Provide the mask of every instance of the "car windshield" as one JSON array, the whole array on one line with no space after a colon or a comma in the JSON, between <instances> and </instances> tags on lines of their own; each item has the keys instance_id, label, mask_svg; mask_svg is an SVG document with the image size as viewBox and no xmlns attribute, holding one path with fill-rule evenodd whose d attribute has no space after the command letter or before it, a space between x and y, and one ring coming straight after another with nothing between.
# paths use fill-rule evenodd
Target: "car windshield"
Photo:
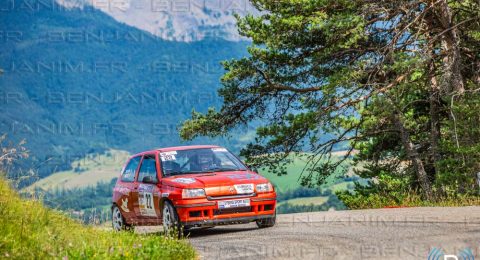
<instances>
[{"instance_id":1,"label":"car windshield","mask_svg":"<svg viewBox=\"0 0 480 260\"><path fill-rule=\"evenodd\" d=\"M162 169L165 176L169 176L185 174L205 173L210 172L235 171L245 171L247 169L237 157L224 148L220 148L206 148L161 152L160 157L162 164Z\"/></svg>"}]
</instances>

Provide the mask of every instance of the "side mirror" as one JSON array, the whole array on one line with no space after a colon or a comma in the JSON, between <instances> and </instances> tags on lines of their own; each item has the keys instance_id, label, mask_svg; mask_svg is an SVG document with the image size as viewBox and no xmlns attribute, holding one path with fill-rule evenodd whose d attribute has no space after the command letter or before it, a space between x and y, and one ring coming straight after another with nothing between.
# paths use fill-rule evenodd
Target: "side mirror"
<instances>
[{"instance_id":1,"label":"side mirror","mask_svg":"<svg viewBox=\"0 0 480 260\"><path fill-rule=\"evenodd\" d=\"M156 184L159 182L151 176L145 176L142 180L143 183Z\"/></svg>"}]
</instances>

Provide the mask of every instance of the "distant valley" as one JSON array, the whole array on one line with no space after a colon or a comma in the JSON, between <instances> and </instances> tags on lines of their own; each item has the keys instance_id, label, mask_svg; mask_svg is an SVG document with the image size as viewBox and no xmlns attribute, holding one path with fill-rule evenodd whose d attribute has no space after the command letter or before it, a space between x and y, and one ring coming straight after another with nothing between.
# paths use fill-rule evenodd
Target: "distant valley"
<instances>
[{"instance_id":1,"label":"distant valley","mask_svg":"<svg viewBox=\"0 0 480 260\"><path fill-rule=\"evenodd\" d=\"M70 170L73 162L90 154L102 153L111 149L127 151L131 153L163 146L189 144L178 139L177 128L180 122L188 118L193 108L203 112L209 107L218 106L221 101L216 94L223 71L220 61L245 56L248 42L206 38L195 42L168 41L120 22L103 12L88 5L81 8L68 8L55 4L26 6L27 1L16 1L12 8L4 6L0 24L4 31L0 43L0 68L4 71L0 78L0 132L7 134L10 141L15 142L25 139L31 155L28 160L18 162L12 172L31 175L35 177L23 180L22 186L28 186L36 178L43 178L55 172ZM235 139L198 139L195 143L218 143L237 150L250 139L252 129L246 129Z\"/></svg>"}]
</instances>

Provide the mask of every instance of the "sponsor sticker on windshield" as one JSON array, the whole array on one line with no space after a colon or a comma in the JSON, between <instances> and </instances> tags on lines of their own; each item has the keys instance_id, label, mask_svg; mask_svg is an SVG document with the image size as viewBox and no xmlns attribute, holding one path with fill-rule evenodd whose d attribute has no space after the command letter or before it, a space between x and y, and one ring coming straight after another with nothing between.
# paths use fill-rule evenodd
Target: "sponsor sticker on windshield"
<instances>
[{"instance_id":1,"label":"sponsor sticker on windshield","mask_svg":"<svg viewBox=\"0 0 480 260\"><path fill-rule=\"evenodd\" d=\"M212 151L217 152L227 152L227 149L223 148L212 148Z\"/></svg>"},{"instance_id":2,"label":"sponsor sticker on windshield","mask_svg":"<svg viewBox=\"0 0 480 260\"><path fill-rule=\"evenodd\" d=\"M172 161L176 160L175 154L176 156L177 152L176 151L172 151L170 152L164 152L160 153L161 162L162 161Z\"/></svg>"}]
</instances>

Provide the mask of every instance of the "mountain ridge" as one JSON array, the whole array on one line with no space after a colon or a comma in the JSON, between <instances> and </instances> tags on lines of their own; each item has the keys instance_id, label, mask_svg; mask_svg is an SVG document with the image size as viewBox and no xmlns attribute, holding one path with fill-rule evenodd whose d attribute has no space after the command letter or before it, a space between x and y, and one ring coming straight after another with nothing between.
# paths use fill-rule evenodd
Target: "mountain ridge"
<instances>
[{"instance_id":1,"label":"mountain ridge","mask_svg":"<svg viewBox=\"0 0 480 260\"><path fill-rule=\"evenodd\" d=\"M151 33L156 36L165 40L187 42L198 41L208 38L219 38L231 41L241 41L247 38L240 36L237 30L234 14L238 14L242 16L249 14L258 14L258 11L252 6L248 0L237 0L233 1L219 0L212 1L196 0L155 1L147 0L127 0L116 2L115 1L106 3L92 0L57 0L58 3L67 8L84 8L88 5L109 15L118 21L137 28Z\"/></svg>"},{"instance_id":2,"label":"mountain ridge","mask_svg":"<svg viewBox=\"0 0 480 260\"><path fill-rule=\"evenodd\" d=\"M0 24L10 35L9 40L0 41L0 67L5 71L0 77L0 132L6 133L12 142L26 139L28 148L31 152L28 161L19 162L11 172L30 172L42 178L54 172L71 169L70 163L93 153L101 153L110 149L126 150L132 153L157 147L177 145L183 143L179 138L176 130L179 123L189 117L193 106L200 111L205 111L208 107L222 104L215 91L221 86L219 80L223 72L219 61L245 56L248 42L233 42L222 39L207 39L195 42L173 42L153 37L149 33L121 23L102 12L91 7L66 9L59 6L47 6L32 10L19 7L22 1L16 0L18 8L2 14ZM239 141L233 140L203 138L186 144L216 142L233 149L240 147ZM112 35L125 35L102 40L96 37L102 33Z\"/></svg>"}]
</instances>

